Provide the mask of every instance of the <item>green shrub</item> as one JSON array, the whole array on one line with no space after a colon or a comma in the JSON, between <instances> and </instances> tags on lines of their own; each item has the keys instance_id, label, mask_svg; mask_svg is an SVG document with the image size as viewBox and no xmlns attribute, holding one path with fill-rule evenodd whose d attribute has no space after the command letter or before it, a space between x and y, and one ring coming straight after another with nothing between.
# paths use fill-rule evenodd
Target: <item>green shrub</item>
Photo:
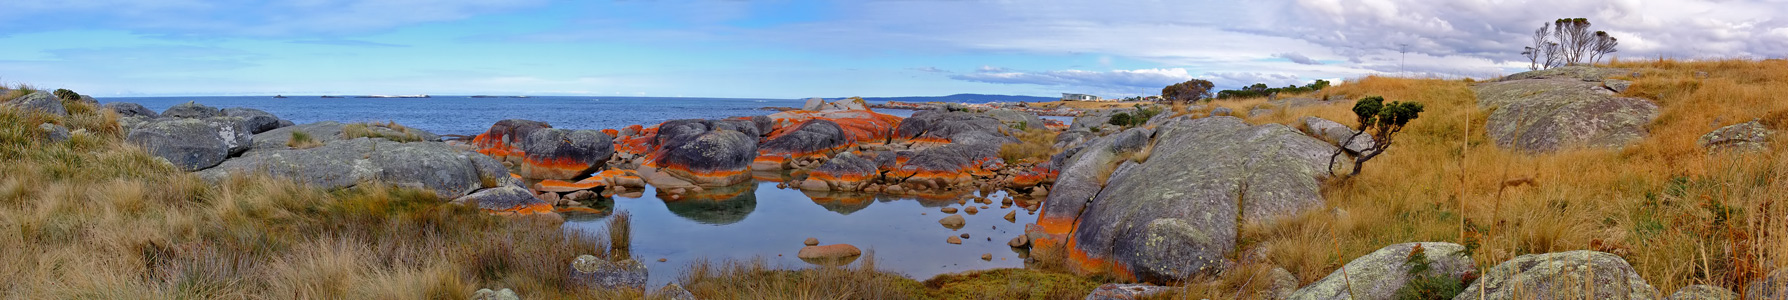
<instances>
[{"instance_id":1,"label":"green shrub","mask_svg":"<svg viewBox=\"0 0 1788 300\"><path fill-rule=\"evenodd\" d=\"M73 91L66 89L58 89L53 92L54 96L60 99L67 100L80 100L80 95Z\"/></svg>"},{"instance_id":2,"label":"green shrub","mask_svg":"<svg viewBox=\"0 0 1788 300\"><path fill-rule=\"evenodd\" d=\"M1122 126L1126 127L1130 125L1133 121L1132 116L1127 113L1117 113L1111 117L1108 121L1109 124L1117 126Z\"/></svg>"},{"instance_id":3,"label":"green shrub","mask_svg":"<svg viewBox=\"0 0 1788 300\"><path fill-rule=\"evenodd\" d=\"M301 131L291 131L291 137L286 144L289 147L301 149L311 148L323 145L314 139L309 133Z\"/></svg>"}]
</instances>

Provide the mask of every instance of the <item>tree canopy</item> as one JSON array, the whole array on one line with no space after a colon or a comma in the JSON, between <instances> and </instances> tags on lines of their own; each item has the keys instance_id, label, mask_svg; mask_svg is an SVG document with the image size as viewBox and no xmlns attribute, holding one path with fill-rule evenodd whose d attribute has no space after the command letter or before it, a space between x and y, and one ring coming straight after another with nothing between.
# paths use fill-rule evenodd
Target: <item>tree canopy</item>
<instances>
[{"instance_id":1,"label":"tree canopy","mask_svg":"<svg viewBox=\"0 0 1788 300\"><path fill-rule=\"evenodd\" d=\"M1215 86L1210 81L1199 79L1193 79L1185 82L1170 85L1164 88L1161 94L1163 98L1171 101L1186 102L1190 102L1203 100L1211 97L1211 89Z\"/></svg>"}]
</instances>

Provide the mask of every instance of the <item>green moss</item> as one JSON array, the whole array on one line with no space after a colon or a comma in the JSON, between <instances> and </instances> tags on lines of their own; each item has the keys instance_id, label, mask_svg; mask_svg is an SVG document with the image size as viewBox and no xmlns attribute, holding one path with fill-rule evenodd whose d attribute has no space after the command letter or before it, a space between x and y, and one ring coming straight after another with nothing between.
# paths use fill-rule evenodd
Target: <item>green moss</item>
<instances>
[{"instance_id":1,"label":"green moss","mask_svg":"<svg viewBox=\"0 0 1788 300\"><path fill-rule=\"evenodd\" d=\"M998 269L954 274L940 275L925 281L923 285L934 290L932 296L938 299L1061 299L1065 298L1078 299L1086 295L1103 283L1086 278L1062 273L1054 273L1025 269Z\"/></svg>"}]
</instances>

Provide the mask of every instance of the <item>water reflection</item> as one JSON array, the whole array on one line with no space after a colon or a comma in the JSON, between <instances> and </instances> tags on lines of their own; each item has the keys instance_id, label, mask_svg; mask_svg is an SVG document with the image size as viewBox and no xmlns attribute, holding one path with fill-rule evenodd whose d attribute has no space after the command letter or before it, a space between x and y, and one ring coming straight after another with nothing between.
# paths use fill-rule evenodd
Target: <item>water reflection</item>
<instances>
[{"instance_id":1,"label":"water reflection","mask_svg":"<svg viewBox=\"0 0 1788 300\"><path fill-rule=\"evenodd\" d=\"M941 206L961 207L957 200L971 194L1003 198L1003 193L977 193L973 191L925 196L810 192L778 187L776 182L760 182L736 187L709 189L676 197L647 188L645 197L618 195L612 199L613 211L629 211L633 217L633 254L646 263L653 287L672 282L697 258L715 261L764 259L772 268L802 268L814 265L797 257L805 239L816 238L821 245L850 244L874 255L878 269L899 273L919 280L940 274L984 269L1024 267L1024 253L1012 250L1006 242L1023 234L1023 224L1034 223L1037 215L1018 206L1003 208L996 204L974 215L958 214L966 223L959 231L938 225L940 220L953 214L940 213ZM605 217L568 218L566 229L596 234L604 231ZM946 243L948 237L971 234L959 244ZM866 259L859 258L836 263L861 265ZM1016 211L1016 220L1008 221L1003 218L1008 211ZM983 254L993 254L993 260L980 260Z\"/></svg>"},{"instance_id":2,"label":"water reflection","mask_svg":"<svg viewBox=\"0 0 1788 300\"><path fill-rule=\"evenodd\" d=\"M691 192L675 197L663 191L657 191L654 196L663 201L669 211L684 218L704 224L717 225L724 225L737 223L745 219L754 211L757 205L757 198L755 192L758 186L755 182L726 187L712 188L697 192Z\"/></svg>"}]
</instances>

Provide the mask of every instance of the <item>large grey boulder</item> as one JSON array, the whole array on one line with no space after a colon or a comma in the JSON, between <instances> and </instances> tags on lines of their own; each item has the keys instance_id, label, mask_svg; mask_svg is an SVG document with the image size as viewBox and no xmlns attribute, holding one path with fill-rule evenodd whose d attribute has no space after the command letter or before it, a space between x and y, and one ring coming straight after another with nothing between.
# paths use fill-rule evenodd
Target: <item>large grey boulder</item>
<instances>
[{"instance_id":1,"label":"large grey boulder","mask_svg":"<svg viewBox=\"0 0 1788 300\"><path fill-rule=\"evenodd\" d=\"M531 132L521 147L526 154L525 163L520 166L520 173L524 178L570 180L586 176L602 169L614 153L613 137L601 132L592 130L573 130L550 128Z\"/></svg>"},{"instance_id":2,"label":"large grey boulder","mask_svg":"<svg viewBox=\"0 0 1788 300\"><path fill-rule=\"evenodd\" d=\"M494 160L487 156L458 149L440 142L398 142L380 139L358 138L331 142L315 148L267 150L226 161L216 167L198 173L201 177L214 181L238 174L263 174L295 180L319 187L330 189L347 188L363 182L380 182L394 185L427 189L446 199L454 199L485 187L483 178L501 179L509 177L507 172L492 175L489 166L501 164L493 161L481 162L477 160Z\"/></svg>"},{"instance_id":3,"label":"large grey boulder","mask_svg":"<svg viewBox=\"0 0 1788 300\"><path fill-rule=\"evenodd\" d=\"M1335 147L1278 124L1251 126L1236 117L1212 117L1172 123L1157 130L1155 142L1156 146L1144 163L1127 162L1120 165L1081 215L1073 236L1077 249L1094 259L1108 259L1127 268L1140 279L1152 282L1178 281L1196 274L1213 274L1222 268L1222 261L1235 246L1238 222L1268 222L1322 205L1319 180L1327 176L1327 163Z\"/></svg>"},{"instance_id":4,"label":"large grey boulder","mask_svg":"<svg viewBox=\"0 0 1788 300\"><path fill-rule=\"evenodd\" d=\"M279 118L270 113L256 109L248 108L226 108L221 111L226 116L241 118L244 125L251 133L260 133L275 129L280 127L281 123Z\"/></svg>"},{"instance_id":5,"label":"large grey boulder","mask_svg":"<svg viewBox=\"0 0 1788 300\"><path fill-rule=\"evenodd\" d=\"M39 91L12 100L4 103L3 105L17 108L28 111L36 111L61 116L67 116L67 111L61 99L54 96L50 92Z\"/></svg>"},{"instance_id":6,"label":"large grey boulder","mask_svg":"<svg viewBox=\"0 0 1788 300\"><path fill-rule=\"evenodd\" d=\"M1733 291L1720 287L1705 285L1691 285L1677 290L1666 300L1734 300L1739 299L1739 295ZM1768 299L1766 298L1750 298L1753 299Z\"/></svg>"},{"instance_id":7,"label":"large grey boulder","mask_svg":"<svg viewBox=\"0 0 1788 300\"><path fill-rule=\"evenodd\" d=\"M583 255L576 258L571 265L570 278L573 283L592 289L632 289L644 291L648 277L648 271L644 265L636 261L629 259L618 262L613 262L590 255Z\"/></svg>"},{"instance_id":8,"label":"large grey boulder","mask_svg":"<svg viewBox=\"0 0 1788 300\"><path fill-rule=\"evenodd\" d=\"M151 154L164 159L185 171L197 171L215 166L229 157L243 153L252 146L252 137L236 118L222 117L200 119L182 118L167 118L148 120L133 126L126 137L126 141L143 148Z\"/></svg>"},{"instance_id":9,"label":"large grey boulder","mask_svg":"<svg viewBox=\"0 0 1788 300\"><path fill-rule=\"evenodd\" d=\"M1722 127L1707 134L1698 139L1698 145L1713 151L1735 150L1744 151L1759 151L1767 149L1769 140L1776 132L1757 121L1743 123Z\"/></svg>"},{"instance_id":10,"label":"large grey boulder","mask_svg":"<svg viewBox=\"0 0 1788 300\"><path fill-rule=\"evenodd\" d=\"M1453 300L1466 300L1487 299L1529 299L1542 294L1551 299L1656 299L1661 297L1656 289L1643 280L1626 261L1613 254L1586 250L1523 255L1501 263L1490 269Z\"/></svg>"},{"instance_id":11,"label":"large grey boulder","mask_svg":"<svg viewBox=\"0 0 1788 300\"><path fill-rule=\"evenodd\" d=\"M320 122L278 127L272 130L255 134L252 152L245 155L252 155L263 150L272 150L291 149L288 144L295 132L301 132L308 136L314 141L321 143L328 143L351 138L343 136L344 128L351 124L357 124L364 127L374 135L384 137L404 136L411 133L424 141L435 141L440 139L437 135L419 129L409 128L405 131L399 131L378 123L343 123L332 121Z\"/></svg>"},{"instance_id":12,"label":"large grey boulder","mask_svg":"<svg viewBox=\"0 0 1788 300\"><path fill-rule=\"evenodd\" d=\"M1348 144L1343 148L1350 153L1357 154L1371 148L1376 144L1372 136L1365 134L1354 136L1358 131L1337 122L1313 116L1307 116L1301 119L1304 132L1334 145Z\"/></svg>"},{"instance_id":13,"label":"large grey boulder","mask_svg":"<svg viewBox=\"0 0 1788 300\"><path fill-rule=\"evenodd\" d=\"M507 185L485 189L454 199L452 203L475 206L481 210L503 212L518 211L528 207L545 206L552 205L538 198L528 190L519 186Z\"/></svg>"},{"instance_id":14,"label":"large grey boulder","mask_svg":"<svg viewBox=\"0 0 1788 300\"><path fill-rule=\"evenodd\" d=\"M1524 72L1507 76L1502 80L1506 81L1530 79L1549 79L1574 80L1588 82L1601 82L1605 78L1631 73L1629 70L1613 68L1607 68L1588 66L1566 66L1534 71Z\"/></svg>"},{"instance_id":15,"label":"large grey boulder","mask_svg":"<svg viewBox=\"0 0 1788 300\"><path fill-rule=\"evenodd\" d=\"M691 185L706 187L716 187L729 186L750 180L751 164L758 155L758 128L755 122L748 120L673 120L661 124L655 140L659 152L653 156L653 164L660 169L651 173L661 172L667 176L642 175L655 186ZM667 182L680 179L683 183Z\"/></svg>"},{"instance_id":16,"label":"large grey boulder","mask_svg":"<svg viewBox=\"0 0 1788 300\"><path fill-rule=\"evenodd\" d=\"M802 122L792 129L785 129L784 133L767 140L759 146L759 155L770 155L794 158L815 154L824 154L828 152L842 149L852 143L838 123L828 120L815 118Z\"/></svg>"},{"instance_id":17,"label":"large grey boulder","mask_svg":"<svg viewBox=\"0 0 1788 300\"><path fill-rule=\"evenodd\" d=\"M1060 171L1047 199L1043 203L1042 218L1075 218L1083 212L1087 205L1100 191L1105 185L1104 179L1132 154L1142 151L1148 147L1154 131L1142 128L1135 128L1092 140L1083 147L1074 150L1072 154L1051 158L1064 158L1056 161L1054 166Z\"/></svg>"},{"instance_id":18,"label":"large grey boulder","mask_svg":"<svg viewBox=\"0 0 1788 300\"><path fill-rule=\"evenodd\" d=\"M71 136L69 130L63 126L50 123L42 123L37 128L45 134L45 139L52 143L62 142L68 140Z\"/></svg>"},{"instance_id":19,"label":"large grey boulder","mask_svg":"<svg viewBox=\"0 0 1788 300\"><path fill-rule=\"evenodd\" d=\"M1773 272L1767 277L1748 283L1745 288L1744 299L1780 299L1783 297L1788 297L1788 269L1782 269Z\"/></svg>"},{"instance_id":20,"label":"large grey boulder","mask_svg":"<svg viewBox=\"0 0 1788 300\"><path fill-rule=\"evenodd\" d=\"M104 109L109 109L115 112L121 117L129 117L140 116L150 118L157 118L160 114L141 105L136 103L122 102L111 102L103 105Z\"/></svg>"},{"instance_id":21,"label":"large grey boulder","mask_svg":"<svg viewBox=\"0 0 1788 300\"><path fill-rule=\"evenodd\" d=\"M826 103L823 98L814 97L807 99L801 109L809 111L817 111L821 109Z\"/></svg>"},{"instance_id":22,"label":"large grey boulder","mask_svg":"<svg viewBox=\"0 0 1788 300\"><path fill-rule=\"evenodd\" d=\"M1028 112L1006 109L996 109L985 112L985 114L996 119L1006 126L1004 128L1015 128L1027 130L1036 129L1044 129L1045 127L1043 120L1034 114Z\"/></svg>"},{"instance_id":23,"label":"large grey boulder","mask_svg":"<svg viewBox=\"0 0 1788 300\"><path fill-rule=\"evenodd\" d=\"M1608 148L1619 148L1643 138L1649 133L1645 127L1658 115L1658 106L1648 100L1637 98L1619 97L1596 81L1585 81L1569 76L1565 78L1537 77L1533 79L1508 80L1481 84L1475 87L1481 108L1494 109L1488 118L1486 132L1498 146L1536 153L1542 153L1577 147Z\"/></svg>"},{"instance_id":24,"label":"large grey boulder","mask_svg":"<svg viewBox=\"0 0 1788 300\"><path fill-rule=\"evenodd\" d=\"M1424 242L1391 245L1349 262L1343 268L1293 293L1289 299L1394 299L1398 290L1414 279L1409 272L1414 265L1407 263L1415 246L1420 245L1423 250L1423 255L1429 262L1430 268L1422 276L1441 277L1457 280L1476 269L1475 264L1470 257L1463 255L1464 246L1450 243Z\"/></svg>"},{"instance_id":25,"label":"large grey boulder","mask_svg":"<svg viewBox=\"0 0 1788 300\"><path fill-rule=\"evenodd\" d=\"M208 106L189 101L189 102L173 106L161 113L161 117L174 118L208 118L225 116L222 110Z\"/></svg>"}]
</instances>

